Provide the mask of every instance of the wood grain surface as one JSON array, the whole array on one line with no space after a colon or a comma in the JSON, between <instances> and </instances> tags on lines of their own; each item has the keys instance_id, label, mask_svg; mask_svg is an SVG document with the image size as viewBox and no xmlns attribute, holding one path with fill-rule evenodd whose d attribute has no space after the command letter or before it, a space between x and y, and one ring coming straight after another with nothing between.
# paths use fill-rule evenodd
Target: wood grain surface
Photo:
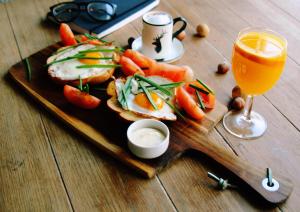
<instances>
[{"instance_id":1,"label":"wood grain surface","mask_svg":"<svg viewBox=\"0 0 300 212\"><path fill-rule=\"evenodd\" d=\"M65 189L46 134L39 112L32 101L18 91L16 87L11 87L11 81L6 76L7 69L14 63L20 60L20 57L8 16L4 5L0 4L0 24L2 32L0 34L0 68L1 72L0 89L1 89L0 96L1 100L0 105L1 110L0 115L0 175L0 211L36 211L40 210L47 211L66 211L71 210L70 203L66 194Z\"/></svg>"},{"instance_id":2,"label":"wood grain surface","mask_svg":"<svg viewBox=\"0 0 300 212\"><path fill-rule=\"evenodd\" d=\"M262 114L268 121L268 132L261 138L254 141L244 141L230 136L220 123L211 135L216 142L246 160L264 167L271 167L275 178L277 173L282 173L291 178L294 184L294 192L284 204L270 205L255 196L252 192L245 188L220 192L213 187L214 182L207 178L207 171L211 171L236 184L238 180L204 155L193 152L187 154L168 169L149 181L141 179L127 171L124 166L96 149L91 145L85 143L82 137L74 135L73 131L67 129L24 95L20 95L17 87L5 79L1 80L1 97L11 96L9 102L1 100L1 130L0 211L41 210L46 209L55 211L64 209L86 211L105 209L119 211L128 209L149 211L153 210L176 211L251 211L272 210L299 211L300 187L299 127L300 123L299 108L300 104L299 97L299 18L298 10L299 4L297 0L244 1L230 0L195 0L181 1L161 1L159 9L171 12L173 16L184 16L188 21L187 37L184 41L186 52L184 56L178 63L191 65L196 71L196 75L211 83L217 94L219 100L224 104L228 102L231 90L235 83L230 73L224 76L215 76L216 65L224 60L231 61L231 48L238 31L247 26L264 26L275 30L287 37L289 58L282 77L273 89L255 100L254 109ZM8 68L20 59L58 41L57 28L41 22L50 6L58 1L40 0L42 1L14 0L0 6L0 25L3 32L0 37L1 51L0 66L1 76L5 76ZM26 173L44 172L44 177L39 178L34 174L29 175L17 174L3 166L2 158L9 156L13 159L17 159L20 151L25 148L31 153L26 155L26 159L35 162L24 167ZM127 43L127 38L131 36L137 37L141 30L141 20L139 19L110 35L108 39L117 40L123 45ZM211 30L209 36L203 40L193 37L195 25L203 22L207 23ZM32 127L39 123L37 116L42 120L42 128L53 151L40 150L41 144L46 142L45 137L38 134L37 129ZM24 113L31 122L20 122L18 117ZM60 173L59 180L48 173ZM50 194L41 196L41 186L45 186L44 192ZM26 128L26 135L33 135L33 140L23 136ZM19 136L12 128L21 128ZM61 180L66 190L58 190L61 186ZM55 158L55 164L48 158ZM36 161L43 162L39 166ZM55 165L57 171L52 171Z\"/></svg>"}]
</instances>

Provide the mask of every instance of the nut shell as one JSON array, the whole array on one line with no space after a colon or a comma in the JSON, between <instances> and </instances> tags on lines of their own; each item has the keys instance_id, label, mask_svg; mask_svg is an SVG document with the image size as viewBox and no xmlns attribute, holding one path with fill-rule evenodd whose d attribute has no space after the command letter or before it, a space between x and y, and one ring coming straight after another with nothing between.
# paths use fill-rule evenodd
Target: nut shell
<instances>
[{"instance_id":1,"label":"nut shell","mask_svg":"<svg viewBox=\"0 0 300 212\"><path fill-rule=\"evenodd\" d=\"M183 31L177 35L176 38L180 40L180 41L184 40L186 36L186 32L184 31Z\"/></svg>"},{"instance_id":2,"label":"nut shell","mask_svg":"<svg viewBox=\"0 0 300 212\"><path fill-rule=\"evenodd\" d=\"M241 97L242 95L241 89L238 85L236 86L232 89L232 98Z\"/></svg>"},{"instance_id":3,"label":"nut shell","mask_svg":"<svg viewBox=\"0 0 300 212\"><path fill-rule=\"evenodd\" d=\"M210 30L208 26L209 25L202 23L204 24L199 24L196 28L197 35L201 37L205 37L208 36Z\"/></svg>"},{"instance_id":4,"label":"nut shell","mask_svg":"<svg viewBox=\"0 0 300 212\"><path fill-rule=\"evenodd\" d=\"M243 109L245 105L245 103L244 99L240 97L237 97L233 99L231 104L231 108L234 110L237 110L238 111Z\"/></svg>"},{"instance_id":5,"label":"nut shell","mask_svg":"<svg viewBox=\"0 0 300 212\"><path fill-rule=\"evenodd\" d=\"M229 65L225 63L222 63L218 65L217 73L220 74L226 74L229 70Z\"/></svg>"}]
</instances>

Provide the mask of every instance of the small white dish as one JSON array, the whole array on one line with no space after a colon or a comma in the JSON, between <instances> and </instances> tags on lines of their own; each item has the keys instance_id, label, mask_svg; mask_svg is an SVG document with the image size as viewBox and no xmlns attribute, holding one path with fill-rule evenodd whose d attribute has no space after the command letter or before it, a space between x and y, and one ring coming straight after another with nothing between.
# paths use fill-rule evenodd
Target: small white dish
<instances>
[{"instance_id":1,"label":"small white dish","mask_svg":"<svg viewBox=\"0 0 300 212\"><path fill-rule=\"evenodd\" d=\"M170 55L169 55L165 58L151 58L160 62L164 62L169 63L173 62L179 59L183 56L184 52L184 47L181 41L176 38L173 39L173 44L172 46L173 50L172 50ZM132 45L132 49L140 52L144 54L142 51L142 39L143 38L139 37L133 41ZM147 54L146 56L148 56Z\"/></svg>"},{"instance_id":2,"label":"small white dish","mask_svg":"<svg viewBox=\"0 0 300 212\"><path fill-rule=\"evenodd\" d=\"M167 126L163 123L160 121L152 119L143 119L134 122L130 125L127 131L128 146L131 152L135 155L140 158L146 159L150 159L158 157L165 153L169 145L169 130ZM139 139L138 140L135 133L139 130L144 129L150 129L156 130L163 135L162 139L158 142L154 143L153 142L149 145L145 145L143 139L145 139L145 134L143 134L143 138Z\"/></svg>"}]
</instances>

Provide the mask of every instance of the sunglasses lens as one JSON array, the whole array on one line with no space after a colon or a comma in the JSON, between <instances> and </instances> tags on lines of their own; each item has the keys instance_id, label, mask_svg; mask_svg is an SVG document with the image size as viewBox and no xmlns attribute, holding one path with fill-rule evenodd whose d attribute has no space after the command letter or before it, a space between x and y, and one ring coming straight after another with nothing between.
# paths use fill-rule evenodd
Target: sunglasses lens
<instances>
[{"instance_id":1,"label":"sunglasses lens","mask_svg":"<svg viewBox=\"0 0 300 212\"><path fill-rule=\"evenodd\" d=\"M102 21L106 21L111 19L115 12L115 10L113 6L109 4L101 2L93 2L95 3L90 3L87 8L88 11L91 16L97 20Z\"/></svg>"},{"instance_id":2,"label":"sunglasses lens","mask_svg":"<svg viewBox=\"0 0 300 212\"><path fill-rule=\"evenodd\" d=\"M65 3L67 4L62 4L58 5L54 8L53 9L53 14L57 21L60 22L69 22L73 20L73 19L79 15L80 11L77 5L75 4Z\"/></svg>"}]
</instances>

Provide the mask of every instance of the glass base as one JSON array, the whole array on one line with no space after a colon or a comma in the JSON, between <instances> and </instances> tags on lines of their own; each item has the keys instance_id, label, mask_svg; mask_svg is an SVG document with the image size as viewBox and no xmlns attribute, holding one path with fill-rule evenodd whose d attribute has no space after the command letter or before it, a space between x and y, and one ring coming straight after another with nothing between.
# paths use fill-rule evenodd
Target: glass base
<instances>
[{"instance_id":1,"label":"glass base","mask_svg":"<svg viewBox=\"0 0 300 212\"><path fill-rule=\"evenodd\" d=\"M226 130L233 135L240 138L247 139L254 139L259 137L263 135L266 130L267 126L267 124L264 118L259 114L253 111L251 112L251 116L250 120L246 119L242 112L229 111L224 117L223 120L223 124Z\"/></svg>"}]
</instances>

